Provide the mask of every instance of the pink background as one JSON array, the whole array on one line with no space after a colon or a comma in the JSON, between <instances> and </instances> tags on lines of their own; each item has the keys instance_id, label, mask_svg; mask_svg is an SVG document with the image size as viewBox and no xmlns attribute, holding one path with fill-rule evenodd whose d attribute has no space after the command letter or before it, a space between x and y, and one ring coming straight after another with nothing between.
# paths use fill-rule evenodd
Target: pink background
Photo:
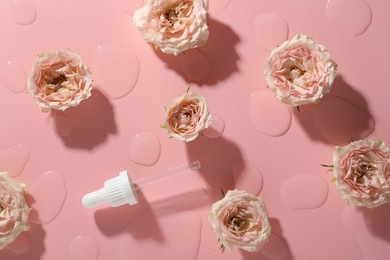
<instances>
[{"instance_id":1,"label":"pink background","mask_svg":"<svg viewBox=\"0 0 390 260\"><path fill-rule=\"evenodd\" d=\"M244 0L211 0L209 14L210 37L206 46L175 56L165 55L145 42L132 24L132 12L142 5L142 0L1 0L0 5L0 120L0 170L6 170L19 182L26 183L31 207L31 230L21 235L16 242L0 252L0 260L26 259L33 260L178 259L313 260L346 259L387 260L390 256L390 205L370 210L357 208L342 199L331 180L333 174L319 164L331 164L333 147L368 136L390 143L388 65L390 58L389 16L390 2L375 0ZM325 46L339 66L338 75L331 93L317 105L301 107L300 112L279 103L267 87L261 71L271 49L297 33L304 33ZM80 54L92 71L95 89L91 98L66 112L42 113L25 89L25 83L37 52L67 50ZM221 198L220 189L242 189L262 196L266 202L273 230L269 243L258 253L250 253L237 249L220 253L218 242L206 218L212 203ZM160 174L171 167L198 159L203 167L194 174L187 175L141 190L139 205L116 208L102 207L88 211L81 204L81 196L103 186L105 180L115 176L122 170L128 169L133 179ZM192 90L204 96L215 119L211 129L189 144L168 138L166 130L159 128L164 119L164 107L175 97L183 94L190 83Z\"/></svg>"}]
</instances>

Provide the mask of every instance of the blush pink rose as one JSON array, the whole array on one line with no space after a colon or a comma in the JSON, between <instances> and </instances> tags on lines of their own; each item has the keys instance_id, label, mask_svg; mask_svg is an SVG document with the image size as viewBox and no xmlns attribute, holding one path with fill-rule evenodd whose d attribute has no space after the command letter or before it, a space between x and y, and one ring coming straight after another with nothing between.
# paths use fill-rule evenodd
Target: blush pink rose
<instances>
[{"instance_id":1,"label":"blush pink rose","mask_svg":"<svg viewBox=\"0 0 390 260\"><path fill-rule=\"evenodd\" d=\"M278 99L283 103L288 104L293 106L297 106L319 102L323 95L329 92L336 76L337 64L331 58L329 53L324 46L316 43L308 36L302 34L298 34L289 41L285 41L283 44L271 51L271 53L264 67L264 76L269 87L275 94Z\"/></svg>"},{"instance_id":2,"label":"blush pink rose","mask_svg":"<svg viewBox=\"0 0 390 260\"><path fill-rule=\"evenodd\" d=\"M12 178L10 178L6 172L1 172L0 175L0 249L4 248L10 243L14 241L19 235L22 232L29 230L28 217L30 210L26 202L25 197L24 185L16 183Z\"/></svg>"},{"instance_id":3,"label":"blush pink rose","mask_svg":"<svg viewBox=\"0 0 390 260\"><path fill-rule=\"evenodd\" d=\"M380 206L390 201L390 151L383 141L376 141L368 139L353 142L343 147L336 147L334 153L334 176L337 188L343 198L353 202L357 205L372 208Z\"/></svg>"},{"instance_id":4,"label":"blush pink rose","mask_svg":"<svg viewBox=\"0 0 390 260\"><path fill-rule=\"evenodd\" d=\"M186 50L204 45L207 41L209 33L208 29L207 20L208 0L148 0L145 6L135 11L133 15L133 22L146 41L154 44L156 48L160 48L162 52L176 55Z\"/></svg>"},{"instance_id":5,"label":"blush pink rose","mask_svg":"<svg viewBox=\"0 0 390 260\"><path fill-rule=\"evenodd\" d=\"M68 51L58 51L54 52L43 52L39 54L33 65L32 70L27 83L27 90L33 97L35 101L42 110L46 112L51 109L62 110L79 105L81 101L91 96L92 86L92 80L90 71L84 64L80 56Z\"/></svg>"},{"instance_id":6,"label":"blush pink rose","mask_svg":"<svg viewBox=\"0 0 390 260\"><path fill-rule=\"evenodd\" d=\"M207 105L205 99L201 96L195 93L189 91L181 96L176 98L171 102L170 106L166 108L166 118L165 122L163 126L168 130L170 137L187 142L192 141L197 138L201 131L210 126L212 120L210 112L208 110Z\"/></svg>"},{"instance_id":7,"label":"blush pink rose","mask_svg":"<svg viewBox=\"0 0 390 260\"><path fill-rule=\"evenodd\" d=\"M268 219L267 210L262 199L244 191L234 190L229 190L223 199L213 204L212 211L208 214L208 218L215 233L224 247L230 250L234 247L238 247L251 252L257 252L267 242L271 232L271 226Z\"/></svg>"}]
</instances>

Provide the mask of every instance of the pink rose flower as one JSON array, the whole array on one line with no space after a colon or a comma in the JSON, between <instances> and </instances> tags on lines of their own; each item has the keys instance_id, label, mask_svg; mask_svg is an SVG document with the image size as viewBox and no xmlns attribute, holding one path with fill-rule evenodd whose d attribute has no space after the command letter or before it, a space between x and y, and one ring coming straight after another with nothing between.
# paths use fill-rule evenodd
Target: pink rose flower
<instances>
[{"instance_id":1,"label":"pink rose flower","mask_svg":"<svg viewBox=\"0 0 390 260\"><path fill-rule=\"evenodd\" d=\"M30 211L25 199L24 185L16 183L10 178L6 172L1 172L0 175L0 249L4 248L10 243L14 241L19 235L22 232L29 230L28 216Z\"/></svg>"},{"instance_id":2,"label":"pink rose flower","mask_svg":"<svg viewBox=\"0 0 390 260\"><path fill-rule=\"evenodd\" d=\"M207 41L209 33L208 29L207 20L208 0L148 0L145 6L135 11L133 17L133 22L146 41L154 44L156 48L160 48L162 52L176 55L186 50L204 45Z\"/></svg>"},{"instance_id":3,"label":"pink rose flower","mask_svg":"<svg viewBox=\"0 0 390 260\"><path fill-rule=\"evenodd\" d=\"M212 226L213 230L221 242L224 247L230 250L235 246L251 252L256 252L267 242L271 232L271 226L269 222L266 208L262 199L258 197L243 191L233 190L229 190L223 199L213 204L212 211L208 214L208 218Z\"/></svg>"},{"instance_id":4,"label":"pink rose flower","mask_svg":"<svg viewBox=\"0 0 390 260\"><path fill-rule=\"evenodd\" d=\"M46 112L51 109L62 110L79 105L81 101L91 96L92 86L92 80L90 71L83 63L79 55L66 51L57 51L55 52L43 52L39 54L33 65L32 70L27 83L27 91L32 95L39 107Z\"/></svg>"},{"instance_id":5,"label":"pink rose flower","mask_svg":"<svg viewBox=\"0 0 390 260\"><path fill-rule=\"evenodd\" d=\"M390 201L390 151L383 141L376 141L368 139L353 142L345 146L335 148L333 159L334 165L334 175L336 186L342 197L353 202L359 206L364 206L368 208L372 208L380 206Z\"/></svg>"},{"instance_id":6,"label":"pink rose flower","mask_svg":"<svg viewBox=\"0 0 390 260\"><path fill-rule=\"evenodd\" d=\"M288 104L293 106L297 106L319 102L323 95L329 92L336 76L337 64L331 59L330 55L323 45L316 44L310 37L302 34L298 34L289 41L285 41L283 44L271 51L271 53L264 67L264 76L270 89L273 90L277 98L283 103Z\"/></svg>"},{"instance_id":7,"label":"pink rose flower","mask_svg":"<svg viewBox=\"0 0 390 260\"><path fill-rule=\"evenodd\" d=\"M170 136L178 140L182 140L187 142L192 141L198 136L200 132L206 128L208 128L211 123L212 119L210 114L207 108L206 102L204 98L190 91L181 96L174 99L166 110L166 120L164 126L168 131Z\"/></svg>"}]
</instances>

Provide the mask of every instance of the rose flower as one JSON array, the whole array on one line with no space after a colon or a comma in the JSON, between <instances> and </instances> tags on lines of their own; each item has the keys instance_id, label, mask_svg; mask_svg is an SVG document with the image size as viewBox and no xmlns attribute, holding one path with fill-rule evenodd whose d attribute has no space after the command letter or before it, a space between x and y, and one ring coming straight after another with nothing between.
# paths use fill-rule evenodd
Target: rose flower
<instances>
[{"instance_id":1,"label":"rose flower","mask_svg":"<svg viewBox=\"0 0 390 260\"><path fill-rule=\"evenodd\" d=\"M28 217L30 209L26 203L24 189L24 185L16 183L10 178L6 172L1 172L0 175L0 249L2 249L15 240L21 232L29 230Z\"/></svg>"},{"instance_id":2,"label":"rose flower","mask_svg":"<svg viewBox=\"0 0 390 260\"><path fill-rule=\"evenodd\" d=\"M207 18L208 0L148 0L145 6L135 11L133 17L133 22L146 41L154 44L156 48L160 48L162 52L176 55L186 50L204 45L207 41L209 33L207 22Z\"/></svg>"},{"instance_id":3,"label":"rose flower","mask_svg":"<svg viewBox=\"0 0 390 260\"><path fill-rule=\"evenodd\" d=\"M168 108L166 108L166 118L165 122L163 126L168 130L170 136L178 140L182 140L187 142L192 141L198 136L200 132L206 128L208 128L211 123L212 118L207 108L206 102L204 98L190 91L181 96L173 100Z\"/></svg>"},{"instance_id":4,"label":"rose flower","mask_svg":"<svg viewBox=\"0 0 390 260\"><path fill-rule=\"evenodd\" d=\"M316 44L309 36L298 34L289 41L285 41L283 44L271 51L271 53L264 67L264 76L270 89L274 92L277 98L283 103L288 104L293 106L297 106L319 102L323 95L329 92L336 76L337 64L331 59L330 55L323 45Z\"/></svg>"},{"instance_id":5,"label":"rose flower","mask_svg":"<svg viewBox=\"0 0 390 260\"><path fill-rule=\"evenodd\" d=\"M66 51L57 51L55 52L43 52L39 54L33 65L32 70L27 83L27 90L33 97L38 106L42 108L42 111L46 112L51 109L62 110L79 105L81 101L91 96L92 86L92 78L89 70L83 63L79 55Z\"/></svg>"},{"instance_id":6,"label":"rose flower","mask_svg":"<svg viewBox=\"0 0 390 260\"><path fill-rule=\"evenodd\" d=\"M334 167L333 173L336 185L342 197L353 202L359 206L364 206L368 208L372 208L380 206L390 201L390 151L383 141L376 141L368 139L353 142L345 146L335 148L333 159Z\"/></svg>"},{"instance_id":7,"label":"rose flower","mask_svg":"<svg viewBox=\"0 0 390 260\"><path fill-rule=\"evenodd\" d=\"M221 242L224 248L230 250L235 246L251 252L257 252L268 240L268 238L271 233L271 226L268 219L266 208L262 199L246 192L235 190L229 190L223 199L213 204L212 211L208 214L208 218L212 226L213 230Z\"/></svg>"}]
</instances>

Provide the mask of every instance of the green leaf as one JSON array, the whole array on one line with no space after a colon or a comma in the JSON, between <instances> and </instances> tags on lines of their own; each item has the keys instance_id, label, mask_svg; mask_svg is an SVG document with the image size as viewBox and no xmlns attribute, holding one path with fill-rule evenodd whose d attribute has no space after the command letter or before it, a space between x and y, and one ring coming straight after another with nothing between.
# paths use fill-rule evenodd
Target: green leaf
<instances>
[{"instance_id":1,"label":"green leaf","mask_svg":"<svg viewBox=\"0 0 390 260\"><path fill-rule=\"evenodd\" d=\"M334 168L334 165L324 164L319 164L323 167L332 168Z\"/></svg>"}]
</instances>

